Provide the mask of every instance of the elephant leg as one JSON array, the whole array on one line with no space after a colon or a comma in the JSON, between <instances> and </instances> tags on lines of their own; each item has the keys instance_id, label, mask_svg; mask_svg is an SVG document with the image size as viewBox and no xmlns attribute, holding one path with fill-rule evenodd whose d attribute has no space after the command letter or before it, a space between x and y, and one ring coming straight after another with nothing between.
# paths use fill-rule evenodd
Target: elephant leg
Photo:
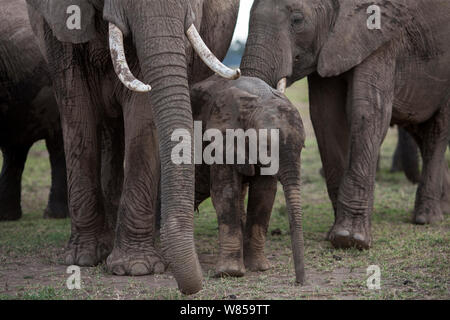
<instances>
[{"instance_id":1,"label":"elephant leg","mask_svg":"<svg viewBox=\"0 0 450 320\"><path fill-rule=\"evenodd\" d=\"M62 137L62 133L46 139L46 144L49 154L51 169L51 188L47 207L44 213L44 218L67 218L69 215L67 192L67 182L66 167L64 151L64 146Z\"/></svg>"},{"instance_id":2,"label":"elephant leg","mask_svg":"<svg viewBox=\"0 0 450 320\"><path fill-rule=\"evenodd\" d=\"M31 146L32 145L24 145L20 146L11 146L2 148L3 156L3 164L0 176L0 221L8 221L20 219L22 215L21 204L21 184L22 176L28 152Z\"/></svg>"},{"instance_id":3,"label":"elephant leg","mask_svg":"<svg viewBox=\"0 0 450 320\"><path fill-rule=\"evenodd\" d=\"M371 216L373 208L376 171L378 157L381 145L387 133L392 115L393 91L392 86L393 71L392 63L380 61L375 56L373 63L369 62L358 67L353 73L350 81L347 102L348 117L350 124L350 139L349 160L339 190L335 223L329 234L329 238L334 247L341 248L355 247L361 249L368 249L371 245L372 240L371 231Z\"/></svg>"},{"instance_id":4,"label":"elephant leg","mask_svg":"<svg viewBox=\"0 0 450 320\"><path fill-rule=\"evenodd\" d=\"M88 63L88 44L76 45L60 42L56 39L49 36L46 41L49 64L53 78L54 90L58 102L62 125L67 172L67 182L69 206L69 212L71 220L71 233L64 260L67 265L93 266L103 261L111 251L113 242L113 235L106 229L100 177L101 168L100 155L101 146L99 120L101 111L100 94L92 88L99 88L102 80L98 71Z\"/></svg>"},{"instance_id":5,"label":"elephant leg","mask_svg":"<svg viewBox=\"0 0 450 320\"><path fill-rule=\"evenodd\" d=\"M320 154L323 166L323 173L326 180L328 193L336 214L337 201L339 188L344 172L347 161L349 134L349 127L346 115L346 85L344 81L336 78L322 78L315 74L308 77L310 97L310 111L312 123L317 140Z\"/></svg>"},{"instance_id":6,"label":"elephant leg","mask_svg":"<svg viewBox=\"0 0 450 320\"><path fill-rule=\"evenodd\" d=\"M400 130L404 130L402 128L398 127L397 126L398 138L397 145L393 156L392 163L390 171L391 173L404 171L403 170L402 162L401 149L401 144L402 142Z\"/></svg>"},{"instance_id":7,"label":"elephant leg","mask_svg":"<svg viewBox=\"0 0 450 320\"><path fill-rule=\"evenodd\" d=\"M161 256L154 247L155 225L155 215L157 208L158 185L160 176L160 163L156 131L148 102L147 95L133 94L128 102L124 104L125 154L124 183L118 211L116 234L114 248L107 260L107 267L110 272L119 275L131 275L136 276L164 272L166 267Z\"/></svg>"},{"instance_id":8,"label":"elephant leg","mask_svg":"<svg viewBox=\"0 0 450 320\"><path fill-rule=\"evenodd\" d=\"M400 153L401 167L409 181L413 183L419 183L421 178L419 166L419 156L418 147L415 141L411 135L404 129L399 127L399 141Z\"/></svg>"},{"instance_id":9,"label":"elephant leg","mask_svg":"<svg viewBox=\"0 0 450 320\"><path fill-rule=\"evenodd\" d=\"M310 97L310 113L313 126L316 137L323 166L321 171L326 180L328 194L333 206L335 218L336 216L338 192L347 162L350 132L346 114L346 97L347 85L342 79L330 78L322 78L315 74L308 77ZM329 239L329 232L326 238Z\"/></svg>"},{"instance_id":10,"label":"elephant leg","mask_svg":"<svg viewBox=\"0 0 450 320\"><path fill-rule=\"evenodd\" d=\"M442 187L441 208L443 213L446 214L450 214L450 171L447 164L444 161L444 171Z\"/></svg>"},{"instance_id":11,"label":"elephant leg","mask_svg":"<svg viewBox=\"0 0 450 320\"><path fill-rule=\"evenodd\" d=\"M428 121L417 126L415 130L415 136L421 150L423 161L423 169L422 180L419 184L416 195L414 214L413 220L417 224L426 224L436 222L443 220L443 211L441 207L441 200L443 200L443 184L446 184L447 166L445 160L445 152L447 147L448 113L448 108L441 108L441 110Z\"/></svg>"},{"instance_id":12,"label":"elephant leg","mask_svg":"<svg viewBox=\"0 0 450 320\"><path fill-rule=\"evenodd\" d=\"M195 210L198 210L198 208L203 201L207 199L211 196L210 191L211 180L210 173L210 166L205 164L199 164L195 166Z\"/></svg>"},{"instance_id":13,"label":"elephant leg","mask_svg":"<svg viewBox=\"0 0 450 320\"><path fill-rule=\"evenodd\" d=\"M246 219L244 243L244 262L247 269L254 271L264 271L270 269L270 263L267 259L264 253L265 242L271 214L277 189L277 179L272 176L257 176L251 178L249 189L249 194Z\"/></svg>"},{"instance_id":14,"label":"elephant leg","mask_svg":"<svg viewBox=\"0 0 450 320\"><path fill-rule=\"evenodd\" d=\"M104 119L102 135L102 154L101 179L107 228L113 233L115 232L118 211L122 190L124 171L124 138L123 117L110 119Z\"/></svg>"},{"instance_id":15,"label":"elephant leg","mask_svg":"<svg viewBox=\"0 0 450 320\"><path fill-rule=\"evenodd\" d=\"M238 277L245 275L245 269L243 259L243 228L245 189L242 182L242 178L238 172L230 165L211 165L211 198L217 214L219 227L219 258L216 267L216 276L233 276Z\"/></svg>"}]
</instances>

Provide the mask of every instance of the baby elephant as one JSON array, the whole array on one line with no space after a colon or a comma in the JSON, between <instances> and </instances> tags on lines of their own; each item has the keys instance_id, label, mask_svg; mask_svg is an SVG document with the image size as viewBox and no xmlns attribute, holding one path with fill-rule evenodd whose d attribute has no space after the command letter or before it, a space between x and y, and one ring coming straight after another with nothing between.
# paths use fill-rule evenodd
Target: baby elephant
<instances>
[{"instance_id":1,"label":"baby elephant","mask_svg":"<svg viewBox=\"0 0 450 320\"><path fill-rule=\"evenodd\" d=\"M255 271L263 271L269 269L270 265L264 254L265 240L279 180L283 186L289 218L292 245L297 283L304 283L304 249L300 189L300 157L305 138L304 129L299 112L283 94L271 88L259 79L244 77L236 81L230 81L214 76L192 87L191 93L192 106L196 129L202 122L203 148L203 162L196 166L196 207L210 196L217 213L219 226L219 258L216 268L216 275L243 276L246 268ZM248 189L249 193L247 211L243 203ZM257 149L259 153L255 160L254 154ZM196 147L196 164L198 159Z\"/></svg>"}]
</instances>

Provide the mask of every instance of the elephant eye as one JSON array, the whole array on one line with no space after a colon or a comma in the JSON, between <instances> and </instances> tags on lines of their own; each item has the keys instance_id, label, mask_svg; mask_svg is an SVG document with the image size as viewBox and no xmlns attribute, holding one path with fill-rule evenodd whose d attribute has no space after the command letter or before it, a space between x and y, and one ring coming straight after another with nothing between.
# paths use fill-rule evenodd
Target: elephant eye
<instances>
[{"instance_id":1,"label":"elephant eye","mask_svg":"<svg viewBox=\"0 0 450 320\"><path fill-rule=\"evenodd\" d=\"M303 23L304 21L304 17L302 13L300 12L294 12L291 17L291 23L292 27L297 27Z\"/></svg>"}]
</instances>

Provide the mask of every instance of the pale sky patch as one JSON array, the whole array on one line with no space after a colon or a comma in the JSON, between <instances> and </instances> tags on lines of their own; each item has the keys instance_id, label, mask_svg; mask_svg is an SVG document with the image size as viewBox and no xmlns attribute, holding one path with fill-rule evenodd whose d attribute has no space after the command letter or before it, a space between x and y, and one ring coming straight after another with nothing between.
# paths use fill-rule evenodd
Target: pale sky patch
<instances>
[{"instance_id":1,"label":"pale sky patch","mask_svg":"<svg viewBox=\"0 0 450 320\"><path fill-rule=\"evenodd\" d=\"M234 36L233 41L239 40L242 41L246 41L248 34L248 30L249 20L250 10L253 3L253 0L241 0L240 3L240 9L237 23Z\"/></svg>"}]
</instances>

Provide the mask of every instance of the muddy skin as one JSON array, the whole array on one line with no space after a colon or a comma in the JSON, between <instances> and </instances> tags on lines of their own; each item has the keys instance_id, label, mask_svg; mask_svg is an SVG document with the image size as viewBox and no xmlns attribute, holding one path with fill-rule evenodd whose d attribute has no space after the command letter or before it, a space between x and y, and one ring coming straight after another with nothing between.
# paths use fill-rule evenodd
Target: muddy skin
<instances>
[{"instance_id":1,"label":"muddy skin","mask_svg":"<svg viewBox=\"0 0 450 320\"><path fill-rule=\"evenodd\" d=\"M373 205L376 165L380 147L390 124L397 124L413 135L420 148L423 160L422 179L418 185L413 222L423 224L441 221L448 205L448 198L443 198L443 189L448 190L447 182L442 179L447 166L444 160L444 153L448 143L450 103L448 92L450 85L450 44L447 40L450 32L450 3L437 0L255 0L251 13L249 37L241 66L243 75L259 77L273 87L286 76L288 85L308 75L310 94L310 112L324 168L328 192L334 208L335 222L329 233L329 238L335 247L367 249L373 244L370 223ZM374 4L380 6L382 14L382 30L367 29L367 7Z\"/></svg>"},{"instance_id":2,"label":"muddy skin","mask_svg":"<svg viewBox=\"0 0 450 320\"><path fill-rule=\"evenodd\" d=\"M62 133L58 110L46 64L42 56L29 24L25 0L2 0L0 7L0 148L3 154L3 166L0 178L0 221L20 219L22 215L21 202L21 179L28 152L31 147L36 141L45 140L50 157L52 181L48 204L44 214L44 218L68 218L66 171Z\"/></svg>"},{"instance_id":3,"label":"muddy skin","mask_svg":"<svg viewBox=\"0 0 450 320\"><path fill-rule=\"evenodd\" d=\"M90 0L27 0L32 25L49 62L62 117L67 164L69 193L69 207L72 220L72 230L65 263L89 266L95 265L105 260L109 271L121 275L139 275L163 272L168 263L182 292L188 294L200 291L202 275L193 241L194 185L194 165L174 165L170 156L175 143L170 140L173 130L184 128L192 133L193 126L188 86L213 74L194 53L185 35L187 28L194 23L206 43L221 61L224 57L230 45L239 7L238 0ZM126 58L134 75L152 87L151 94L131 92L120 83L112 65L108 42L108 22L116 25L124 35ZM83 15L81 31L66 29L67 7L74 4L80 5ZM162 220L161 237L161 252L154 245L158 187L160 179Z\"/></svg>"},{"instance_id":4,"label":"muddy skin","mask_svg":"<svg viewBox=\"0 0 450 320\"><path fill-rule=\"evenodd\" d=\"M300 191L300 154L304 144L305 135L300 115L294 106L280 93L258 79L244 77L236 81L228 81L214 76L192 87L191 96L194 120L203 122L203 132L211 128L219 129L225 136L226 129L280 129L280 166L278 174L271 176L261 175L260 164L231 165L219 164L196 166L196 207L210 196L218 216L219 230L219 258L216 268L216 276L243 276L246 270L265 271L271 267L264 253L266 234L277 189L277 181L281 182L284 188L291 226L291 233L297 282L304 283L303 247L303 238L301 222ZM249 196L247 208L245 208L244 201L247 191Z\"/></svg>"}]
</instances>

